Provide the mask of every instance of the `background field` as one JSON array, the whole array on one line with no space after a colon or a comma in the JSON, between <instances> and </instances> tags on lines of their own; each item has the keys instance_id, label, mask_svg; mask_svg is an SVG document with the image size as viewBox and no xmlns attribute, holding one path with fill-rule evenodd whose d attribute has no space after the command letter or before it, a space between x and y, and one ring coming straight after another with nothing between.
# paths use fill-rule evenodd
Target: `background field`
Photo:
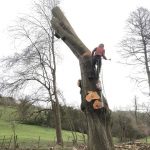
<instances>
[{"instance_id":1,"label":"background field","mask_svg":"<svg viewBox=\"0 0 150 150\"><path fill-rule=\"evenodd\" d=\"M13 140L14 135L17 135L17 143L18 143L20 147L27 147L25 148L32 147L38 147L47 148L47 147L55 145L56 138L55 129L42 126L32 125L20 124L19 122L15 121L12 120L17 119L18 115L16 109L17 108L5 106L0 106L0 138L1 142L4 138L6 139L10 139L12 136L12 142ZM76 133L69 131L63 130L62 132L65 145L70 146L72 146L74 138L73 139L73 134L77 136L77 140L80 145L80 143L84 143L86 142L85 138L86 140L87 136L81 133ZM114 136L113 140L115 144L118 143L118 138L115 138ZM139 141L146 142L146 138L144 138ZM148 143L150 143L150 137L148 137L147 140Z\"/></svg>"},{"instance_id":2,"label":"background field","mask_svg":"<svg viewBox=\"0 0 150 150\"><path fill-rule=\"evenodd\" d=\"M56 138L55 129L51 128L33 125L30 125L20 124L16 121L12 121L17 117L16 109L11 107L6 107L0 106L0 136L1 142L5 137L5 139L9 139L15 135L17 135L17 143L24 146L30 147L30 145L35 145L36 147L39 143L41 147L42 146L45 145L46 147L50 145L54 145L55 143ZM73 144L73 134L76 135L78 140L78 142L83 142L83 136L86 136L80 133L74 133L74 131L72 135L72 132L71 131L67 131L63 130L62 133L64 142L70 145L72 145Z\"/></svg>"}]
</instances>

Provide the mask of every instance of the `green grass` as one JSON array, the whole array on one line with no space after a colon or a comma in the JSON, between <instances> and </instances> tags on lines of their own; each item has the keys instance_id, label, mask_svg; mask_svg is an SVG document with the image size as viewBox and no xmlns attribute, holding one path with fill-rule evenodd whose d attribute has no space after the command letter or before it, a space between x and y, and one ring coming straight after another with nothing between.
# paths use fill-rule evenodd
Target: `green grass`
<instances>
[{"instance_id":1,"label":"green grass","mask_svg":"<svg viewBox=\"0 0 150 150\"><path fill-rule=\"evenodd\" d=\"M9 138L14 135L13 129L15 129L15 134L17 135L18 143L24 147L28 146L29 147L32 145L37 145L40 136L40 145L48 146L49 145L53 145L56 140L56 136L55 129L51 128L38 126L34 125L30 125L20 124L17 122L13 121L17 116L16 109L11 107L6 107L0 106L0 139L3 139L5 135L6 140L8 138ZM63 139L65 143L68 142L72 142L73 138L72 133L69 131L67 131L63 130L62 133ZM83 139L81 133L77 133L78 137L78 141L79 140Z\"/></svg>"},{"instance_id":2,"label":"green grass","mask_svg":"<svg viewBox=\"0 0 150 150\"><path fill-rule=\"evenodd\" d=\"M51 128L43 127L32 125L28 125L13 123L1 120L0 121L0 139L3 139L5 135L5 137L6 139L11 137L14 133L12 128L14 125L15 129L15 133L17 136L17 143L19 143L20 147L28 148L33 146L34 147L32 148L37 147L39 139L40 136L40 147L41 147L46 149L49 145L53 146L56 140L56 138L55 129ZM72 142L73 138L72 133L69 131L62 130L62 134L65 145L68 145L69 143L69 146L73 144ZM78 134L78 140L80 139L81 141L81 135L80 133L76 133Z\"/></svg>"},{"instance_id":3,"label":"green grass","mask_svg":"<svg viewBox=\"0 0 150 150\"><path fill-rule=\"evenodd\" d=\"M117 137L113 137L113 141L115 145L116 144L119 143L119 139Z\"/></svg>"},{"instance_id":4,"label":"green grass","mask_svg":"<svg viewBox=\"0 0 150 150\"><path fill-rule=\"evenodd\" d=\"M148 136L146 140L146 138L140 139L141 142L145 142L150 143L150 135L149 138Z\"/></svg>"},{"instance_id":5,"label":"green grass","mask_svg":"<svg viewBox=\"0 0 150 150\"><path fill-rule=\"evenodd\" d=\"M11 120L12 120L16 117L18 116L17 113L16 108L14 107L4 106L0 106L0 120L6 120L4 121L8 120L6 121Z\"/></svg>"},{"instance_id":6,"label":"green grass","mask_svg":"<svg viewBox=\"0 0 150 150\"><path fill-rule=\"evenodd\" d=\"M38 126L34 125L30 125L20 124L17 122L12 121L16 116L17 118L16 108L0 106L0 139L3 139L4 135L6 138L10 138L13 134L14 136L13 128L14 126L16 134L18 138L18 143L20 143L23 145L29 145L29 144L33 145L33 144L37 145L40 136L40 142L42 145L46 145L46 146L50 144L51 146L56 140L56 136L55 129L51 128ZM69 131L62 130L62 134L64 142L71 142L73 139L72 133ZM78 138L79 142L81 140L83 140L82 134L81 133L77 133ZM117 144L118 142L118 138L113 137L114 144ZM144 138L139 141L146 142L146 139ZM150 143L150 137L148 137L147 140L148 143Z\"/></svg>"},{"instance_id":7,"label":"green grass","mask_svg":"<svg viewBox=\"0 0 150 150\"><path fill-rule=\"evenodd\" d=\"M39 137L43 140L50 141L54 141L56 136L55 131L55 129L51 128L44 127L32 125L27 125L15 123L12 121L13 122L8 122L1 120L0 121L0 137L5 136L10 136L14 134L13 131L13 127L15 128L15 132L19 139L30 139L35 140L33 139L37 140ZM63 130L62 133L64 141L68 141L68 138L71 137L72 137L72 133L69 131L67 131ZM81 134L78 133L78 136L81 137Z\"/></svg>"}]
</instances>

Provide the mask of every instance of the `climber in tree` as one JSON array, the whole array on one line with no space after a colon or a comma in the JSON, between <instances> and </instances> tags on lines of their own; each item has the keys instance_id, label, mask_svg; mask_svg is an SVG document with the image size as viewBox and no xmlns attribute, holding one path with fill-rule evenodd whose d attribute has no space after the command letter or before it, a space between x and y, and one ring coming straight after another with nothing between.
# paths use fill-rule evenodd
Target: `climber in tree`
<instances>
[{"instance_id":1,"label":"climber in tree","mask_svg":"<svg viewBox=\"0 0 150 150\"><path fill-rule=\"evenodd\" d=\"M100 67L96 69L99 70L98 73L99 75L102 63L101 59L103 56L103 59L108 60L105 55L105 53L104 44L100 44L99 46L95 48L92 52L92 70L94 71L95 70L95 66L98 61L99 63L100 64L96 67Z\"/></svg>"}]
</instances>

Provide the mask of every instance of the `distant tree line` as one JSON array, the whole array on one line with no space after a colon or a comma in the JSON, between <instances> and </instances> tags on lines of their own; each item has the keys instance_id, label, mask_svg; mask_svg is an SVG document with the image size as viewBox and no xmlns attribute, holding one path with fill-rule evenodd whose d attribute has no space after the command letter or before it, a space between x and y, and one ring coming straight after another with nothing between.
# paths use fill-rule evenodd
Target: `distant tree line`
<instances>
[{"instance_id":1,"label":"distant tree line","mask_svg":"<svg viewBox=\"0 0 150 150\"><path fill-rule=\"evenodd\" d=\"M0 105L4 105L11 106L16 105L16 100L14 98L10 97L3 97L0 93Z\"/></svg>"},{"instance_id":2,"label":"distant tree line","mask_svg":"<svg viewBox=\"0 0 150 150\"><path fill-rule=\"evenodd\" d=\"M20 102L17 106L17 108L19 116L18 121L22 123L29 124L31 124L45 126L54 128L55 127L54 120L54 113L52 108L49 109L37 106L34 106L33 104L26 100L20 100ZM71 131L76 131L86 133L86 128L87 128L85 115L81 111L70 106L62 106L61 104L60 109L61 117L62 129L68 130Z\"/></svg>"}]
</instances>

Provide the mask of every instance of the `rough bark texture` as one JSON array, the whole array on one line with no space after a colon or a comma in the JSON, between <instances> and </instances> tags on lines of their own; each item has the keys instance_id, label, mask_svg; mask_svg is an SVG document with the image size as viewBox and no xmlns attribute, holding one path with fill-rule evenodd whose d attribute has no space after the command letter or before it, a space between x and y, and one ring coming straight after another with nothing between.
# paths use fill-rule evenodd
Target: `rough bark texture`
<instances>
[{"instance_id":1,"label":"rough bark texture","mask_svg":"<svg viewBox=\"0 0 150 150\"><path fill-rule=\"evenodd\" d=\"M56 63L54 49L54 32L52 32L52 49L53 63L54 67L53 74L53 87L55 99L54 107L52 108L54 108L55 122L56 131L57 143L58 144L63 146L62 130L61 125L61 118L60 113L59 100L57 95L56 80Z\"/></svg>"},{"instance_id":2,"label":"rough bark texture","mask_svg":"<svg viewBox=\"0 0 150 150\"><path fill-rule=\"evenodd\" d=\"M52 11L53 15L53 17L51 22L54 29L58 38L59 36L68 46L72 51L74 54L78 59L80 64L81 74L81 85L82 91L81 89L82 99L82 103L85 107L84 111L86 116L87 116L88 130L88 149L91 150L114 150L114 145L113 145L110 127L111 119L111 113L108 107L108 105L105 98L103 96L103 99L105 107L101 109L93 109L93 101L89 102L87 102L85 98L88 92L88 91L92 91L97 92L100 97L102 95L100 91L99 89L98 91L96 84L99 81L95 78L90 78L88 77L92 75L91 62L91 53L88 49L78 37L66 18L65 17L59 7L55 7Z\"/></svg>"},{"instance_id":3,"label":"rough bark texture","mask_svg":"<svg viewBox=\"0 0 150 150\"><path fill-rule=\"evenodd\" d=\"M55 125L56 127L55 126L56 130L56 135L57 143L58 145L62 145L63 147L63 142L61 128L61 122L60 111L58 99L56 98L57 99L55 103L53 105L54 110L53 108L55 119L54 117L55 121Z\"/></svg>"}]
</instances>

